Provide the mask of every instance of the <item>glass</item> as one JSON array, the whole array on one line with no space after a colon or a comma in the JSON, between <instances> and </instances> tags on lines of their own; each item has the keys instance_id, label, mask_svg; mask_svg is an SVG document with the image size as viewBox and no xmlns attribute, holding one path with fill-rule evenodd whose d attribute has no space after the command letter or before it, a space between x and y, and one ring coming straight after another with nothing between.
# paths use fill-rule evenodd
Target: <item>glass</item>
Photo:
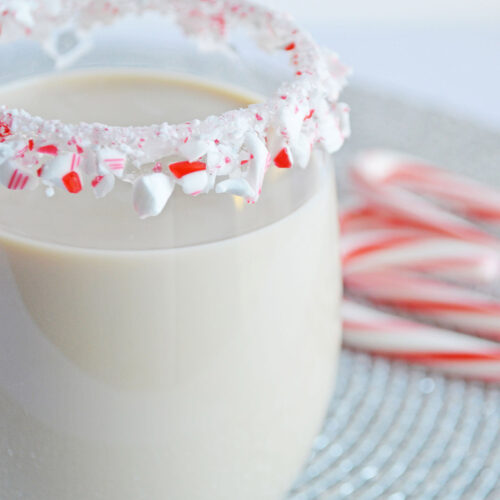
<instances>
[{"instance_id":1,"label":"glass","mask_svg":"<svg viewBox=\"0 0 500 500\"><path fill-rule=\"evenodd\" d=\"M335 189L330 157L316 150L307 169L270 170L260 201L248 207L235 197L209 194L192 199L177 190L160 216L141 221L130 208L130 187L120 184L110 195L96 202L92 193L56 194L57 200L47 199L42 191L21 193L0 188L0 315L2 319L0 365L0 420L4 428L0 451L4 461L0 471L0 497L30 500L163 500L167 498L183 500L277 500L284 496L301 467L324 417L335 376L340 338L340 281ZM280 61L258 57L241 42L242 61L198 53L153 17L125 22L96 31L94 48L74 63L71 69L113 68L115 76L129 68L204 76L219 86L243 85L249 101L276 88L283 74ZM55 71L50 61L34 43L24 41L0 47L1 81L5 83ZM79 92L86 111L101 112L89 96ZM168 58L157 47L168 39Z\"/></svg>"}]
</instances>

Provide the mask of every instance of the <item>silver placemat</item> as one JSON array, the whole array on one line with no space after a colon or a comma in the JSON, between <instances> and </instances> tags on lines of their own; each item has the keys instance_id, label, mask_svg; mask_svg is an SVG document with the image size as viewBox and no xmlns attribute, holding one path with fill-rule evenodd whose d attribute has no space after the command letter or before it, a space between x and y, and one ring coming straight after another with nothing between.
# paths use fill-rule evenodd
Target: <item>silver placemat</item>
<instances>
[{"instance_id":1,"label":"silver placemat","mask_svg":"<svg viewBox=\"0 0 500 500\"><path fill-rule=\"evenodd\" d=\"M398 362L393 362L344 349L342 353L337 385L322 432L317 438L309 461L289 496L289 500L341 499L372 500L443 499L491 500L500 498L500 390L498 386L447 378L439 374ZM359 150L374 147L392 148L421 156L439 164L500 186L500 134L485 130L468 122L358 88L345 92L345 99L352 107L353 137L339 155L337 164L342 196L347 194L346 167L350 159Z\"/></svg>"}]
</instances>

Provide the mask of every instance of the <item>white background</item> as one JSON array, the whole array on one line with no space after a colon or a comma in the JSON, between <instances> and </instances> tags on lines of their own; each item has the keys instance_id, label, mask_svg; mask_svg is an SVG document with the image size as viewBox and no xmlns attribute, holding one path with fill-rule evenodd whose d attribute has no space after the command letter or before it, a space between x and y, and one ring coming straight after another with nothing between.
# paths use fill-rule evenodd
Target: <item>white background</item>
<instances>
[{"instance_id":1,"label":"white background","mask_svg":"<svg viewBox=\"0 0 500 500\"><path fill-rule=\"evenodd\" d=\"M290 12L324 44L329 46L339 53L343 61L354 68L353 80L419 103L429 104L500 130L500 0L421 0L417 2L400 0L346 0L342 2L329 0L268 0L264 3Z\"/></svg>"},{"instance_id":2,"label":"white background","mask_svg":"<svg viewBox=\"0 0 500 500\"><path fill-rule=\"evenodd\" d=\"M418 1L398 0L261 0L262 3L293 13L297 18L307 22L335 22L339 23L352 22L398 22L402 21L447 24L466 23L464 24L479 23L496 24L500 30L500 2L496 0L422 0Z\"/></svg>"}]
</instances>

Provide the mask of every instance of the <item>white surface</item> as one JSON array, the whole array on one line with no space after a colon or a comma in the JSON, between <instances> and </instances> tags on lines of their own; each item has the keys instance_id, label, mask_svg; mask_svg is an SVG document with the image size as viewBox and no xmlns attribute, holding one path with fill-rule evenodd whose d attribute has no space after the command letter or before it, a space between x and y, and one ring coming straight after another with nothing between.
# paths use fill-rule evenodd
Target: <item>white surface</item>
<instances>
[{"instance_id":1,"label":"white surface","mask_svg":"<svg viewBox=\"0 0 500 500\"><path fill-rule=\"evenodd\" d=\"M442 28L432 27L403 27L394 25L383 28L379 26L361 29L355 26L328 29L322 28L313 29L316 38L339 53L342 59L354 69L353 82L360 82L417 103L430 104L458 116L466 117L490 127L500 130L500 66L498 62L500 51L500 30L491 27L462 29L455 27Z\"/></svg>"},{"instance_id":2,"label":"white surface","mask_svg":"<svg viewBox=\"0 0 500 500\"><path fill-rule=\"evenodd\" d=\"M367 23L394 21L422 22L426 24L434 22L449 25L457 23L482 23L497 24L500 20L500 2L496 0L461 0L421 0L417 2L394 0L351 0L342 2L337 0L256 0L279 9L288 11L305 22L320 23L369 22Z\"/></svg>"}]
</instances>

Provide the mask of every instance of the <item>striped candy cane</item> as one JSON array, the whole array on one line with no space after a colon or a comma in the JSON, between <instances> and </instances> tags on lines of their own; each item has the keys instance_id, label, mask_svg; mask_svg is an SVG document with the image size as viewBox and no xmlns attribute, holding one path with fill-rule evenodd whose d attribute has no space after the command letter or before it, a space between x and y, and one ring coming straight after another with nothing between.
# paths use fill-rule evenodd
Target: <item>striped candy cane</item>
<instances>
[{"instance_id":1,"label":"striped candy cane","mask_svg":"<svg viewBox=\"0 0 500 500\"><path fill-rule=\"evenodd\" d=\"M382 151L375 151L358 156L350 173L363 202L346 206L340 215L342 259L346 292L365 298L375 304L394 308L449 328L445 330L382 313L346 300L344 316L345 341L347 345L410 361L433 366L453 374L493 381L500 381L500 344L490 340L500 340L500 299L436 279L443 278L464 284L493 283L500 274L500 240L467 220L447 211L451 209L464 216L489 224L497 224L500 220L500 194L487 187L408 156ZM456 333L456 329L472 334ZM489 341L476 336L488 337Z\"/></svg>"},{"instance_id":2,"label":"striped candy cane","mask_svg":"<svg viewBox=\"0 0 500 500\"><path fill-rule=\"evenodd\" d=\"M500 244L497 238L468 221L435 205L415 192L419 192L420 183L416 182L412 183L400 172L399 167L405 172L414 169L413 177L419 177L419 163L399 163L398 160L404 161L408 157L382 152L375 151L361 155L354 161L351 171L351 176L359 192L366 201L383 215L389 217L396 215L400 218L407 220L410 225L458 239L484 244L500 249ZM451 195L442 199L446 202L451 200ZM447 191L443 185L442 191ZM481 197L477 192L476 196Z\"/></svg>"},{"instance_id":3,"label":"striped candy cane","mask_svg":"<svg viewBox=\"0 0 500 500\"><path fill-rule=\"evenodd\" d=\"M344 344L349 347L428 366L453 375L493 382L500 382L500 344L458 333L453 331L422 324L375 310L345 298L342 308L344 331Z\"/></svg>"},{"instance_id":4,"label":"striped candy cane","mask_svg":"<svg viewBox=\"0 0 500 500\"><path fill-rule=\"evenodd\" d=\"M488 283L496 279L500 273L500 255L489 247L475 243L445 237L418 230L389 228L387 229L374 229L343 234L341 241L341 253L344 275L349 276L354 273L364 272L383 269L408 269L427 273L468 284Z\"/></svg>"},{"instance_id":5,"label":"striped candy cane","mask_svg":"<svg viewBox=\"0 0 500 500\"><path fill-rule=\"evenodd\" d=\"M500 224L500 199L498 191L474 180L437 167L412 156L385 151L374 151L360 158L361 163L369 162L369 169L373 164L384 165L384 177L386 181L431 197L440 203L444 203L454 211L472 219L492 224Z\"/></svg>"},{"instance_id":6,"label":"striped candy cane","mask_svg":"<svg viewBox=\"0 0 500 500\"><path fill-rule=\"evenodd\" d=\"M500 341L500 300L489 295L443 282L409 273L404 273L394 270L387 270L380 272L362 273L345 276L344 281L348 290L352 293L363 297L376 304L393 307L426 319L447 327Z\"/></svg>"},{"instance_id":7,"label":"striped candy cane","mask_svg":"<svg viewBox=\"0 0 500 500\"><path fill-rule=\"evenodd\" d=\"M349 234L363 231L377 229L413 229L430 234L435 234L442 235L442 231L438 231L431 227L424 227L419 225L403 216L396 213L384 213L377 207L365 202L351 201L343 202L339 217L340 227L342 234Z\"/></svg>"}]
</instances>

